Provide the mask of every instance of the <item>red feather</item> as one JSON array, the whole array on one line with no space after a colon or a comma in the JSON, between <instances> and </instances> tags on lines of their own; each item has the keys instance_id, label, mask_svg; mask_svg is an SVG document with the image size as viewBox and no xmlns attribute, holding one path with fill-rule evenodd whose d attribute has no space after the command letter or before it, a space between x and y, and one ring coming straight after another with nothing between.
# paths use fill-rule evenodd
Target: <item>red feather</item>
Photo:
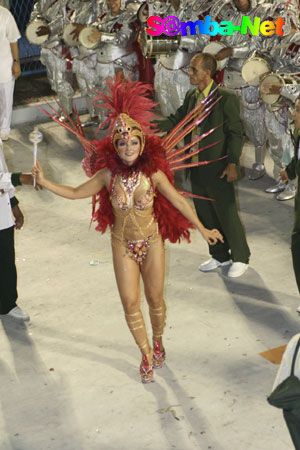
<instances>
[{"instance_id":1,"label":"red feather","mask_svg":"<svg viewBox=\"0 0 300 450\"><path fill-rule=\"evenodd\" d=\"M152 109L158 104L154 103L152 99L154 90L152 85L124 78L123 74L120 72L114 79L112 78L107 79L107 92L103 93L99 92L99 94L95 101L96 105L102 109L106 110L107 119L102 123L100 125L97 131L105 124L109 122L107 134L111 135L111 130L119 114L125 113L140 124L144 134L153 134L155 126L151 122L156 116Z\"/></svg>"}]
</instances>

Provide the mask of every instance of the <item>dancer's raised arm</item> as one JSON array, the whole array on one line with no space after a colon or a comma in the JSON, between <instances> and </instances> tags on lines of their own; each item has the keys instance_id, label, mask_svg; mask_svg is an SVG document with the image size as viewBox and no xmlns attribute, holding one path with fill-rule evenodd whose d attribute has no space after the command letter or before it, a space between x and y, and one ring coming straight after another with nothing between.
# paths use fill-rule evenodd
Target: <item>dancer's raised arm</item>
<instances>
[{"instance_id":1,"label":"dancer's raised arm","mask_svg":"<svg viewBox=\"0 0 300 450\"><path fill-rule=\"evenodd\" d=\"M178 193L174 187L169 181L165 174L160 170L153 174L152 176L156 189L168 199L176 209L177 209L199 230L205 240L211 245L216 244L218 240L223 242L223 237L221 233L216 229L208 230L210 229L205 228L198 218L190 205L184 197Z\"/></svg>"},{"instance_id":2,"label":"dancer's raised arm","mask_svg":"<svg viewBox=\"0 0 300 450\"><path fill-rule=\"evenodd\" d=\"M56 194L65 198L72 199L81 199L90 197L98 193L104 187L109 184L110 174L109 169L103 169L97 172L94 176L84 183L76 187L67 186L58 184L45 178L42 167L37 160L37 165L32 167L32 175L36 177L38 184L44 187L48 190Z\"/></svg>"}]
</instances>

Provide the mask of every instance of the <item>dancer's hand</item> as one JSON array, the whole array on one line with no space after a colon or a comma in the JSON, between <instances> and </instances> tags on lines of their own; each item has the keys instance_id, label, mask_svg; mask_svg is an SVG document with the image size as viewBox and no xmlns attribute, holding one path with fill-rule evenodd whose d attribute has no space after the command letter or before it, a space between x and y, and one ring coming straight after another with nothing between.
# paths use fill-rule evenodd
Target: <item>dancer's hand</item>
<instances>
[{"instance_id":1,"label":"dancer's hand","mask_svg":"<svg viewBox=\"0 0 300 450\"><path fill-rule=\"evenodd\" d=\"M286 170L287 169L282 169L280 172L280 181L284 182L288 182L289 178L288 180L288 176Z\"/></svg>"},{"instance_id":2,"label":"dancer's hand","mask_svg":"<svg viewBox=\"0 0 300 450\"><path fill-rule=\"evenodd\" d=\"M43 186L43 184L45 181L45 177L41 166L38 160L35 167L34 165L32 168L32 176L35 177L36 177L36 181L38 185Z\"/></svg>"},{"instance_id":3,"label":"dancer's hand","mask_svg":"<svg viewBox=\"0 0 300 450\"><path fill-rule=\"evenodd\" d=\"M217 229L213 229L209 230L210 229L205 228L201 233L203 237L209 245L214 245L216 244L218 240L223 243L224 241L224 239L221 233Z\"/></svg>"}]
</instances>

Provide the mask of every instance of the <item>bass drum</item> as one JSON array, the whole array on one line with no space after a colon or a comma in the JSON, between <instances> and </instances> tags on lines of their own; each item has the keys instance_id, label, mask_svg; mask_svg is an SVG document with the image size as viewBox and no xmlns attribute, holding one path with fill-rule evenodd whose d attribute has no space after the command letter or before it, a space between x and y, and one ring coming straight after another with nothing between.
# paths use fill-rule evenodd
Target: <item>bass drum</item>
<instances>
[{"instance_id":1,"label":"bass drum","mask_svg":"<svg viewBox=\"0 0 300 450\"><path fill-rule=\"evenodd\" d=\"M36 19L29 23L26 29L26 33L25 33L28 40L30 42L33 44L39 45L43 44L48 40L49 36L49 34L41 36L36 35L38 29L42 26L47 26L47 22L43 20L39 19Z\"/></svg>"},{"instance_id":2,"label":"bass drum","mask_svg":"<svg viewBox=\"0 0 300 450\"><path fill-rule=\"evenodd\" d=\"M242 73L242 77L247 84L251 86L259 86L260 82L261 76L271 71L271 65L269 59L266 55L262 56L256 55L252 57L247 59L246 60L243 65L241 75Z\"/></svg>"},{"instance_id":3,"label":"bass drum","mask_svg":"<svg viewBox=\"0 0 300 450\"><path fill-rule=\"evenodd\" d=\"M135 0L128 0L126 4L126 11L130 12L131 13L137 14L141 6L141 3L139 1ZM143 4L142 6L144 6Z\"/></svg>"},{"instance_id":4,"label":"bass drum","mask_svg":"<svg viewBox=\"0 0 300 450\"><path fill-rule=\"evenodd\" d=\"M208 44L203 48L203 52L211 54L215 56L219 51L227 47L226 46L226 45L220 42L214 41ZM226 67L229 58L228 57L220 61L217 61L217 70L222 70Z\"/></svg>"},{"instance_id":5,"label":"bass drum","mask_svg":"<svg viewBox=\"0 0 300 450\"><path fill-rule=\"evenodd\" d=\"M190 62L191 58L191 54L186 51L181 50L177 48L177 51L166 55L160 55L159 59L162 65L166 68L170 70L178 70L188 66Z\"/></svg>"},{"instance_id":6,"label":"bass drum","mask_svg":"<svg viewBox=\"0 0 300 450\"><path fill-rule=\"evenodd\" d=\"M281 93L275 93L269 94L270 85L274 85L280 87L280 89L287 85L297 85L299 79L292 75L282 75L275 73L270 73L263 77L260 83L259 89L260 95L262 99L267 105L271 105L277 107L281 107L284 102L284 97L279 94Z\"/></svg>"},{"instance_id":7,"label":"bass drum","mask_svg":"<svg viewBox=\"0 0 300 450\"><path fill-rule=\"evenodd\" d=\"M158 55L168 55L173 52L176 52L179 46L179 36L152 36L147 33L144 28L139 34L138 38L138 42L140 46L142 53L145 58L149 58Z\"/></svg>"}]
</instances>

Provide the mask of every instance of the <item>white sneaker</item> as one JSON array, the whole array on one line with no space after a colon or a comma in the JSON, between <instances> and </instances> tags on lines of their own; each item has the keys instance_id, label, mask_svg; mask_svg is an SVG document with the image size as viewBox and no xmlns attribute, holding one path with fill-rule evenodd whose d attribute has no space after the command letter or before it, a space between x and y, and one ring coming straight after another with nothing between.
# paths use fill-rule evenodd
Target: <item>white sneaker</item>
<instances>
[{"instance_id":1,"label":"white sneaker","mask_svg":"<svg viewBox=\"0 0 300 450\"><path fill-rule=\"evenodd\" d=\"M230 264L230 261L221 262L213 258L211 258L211 259L203 263L199 266L199 270L205 272L207 272L215 269L218 267L222 266L226 266Z\"/></svg>"},{"instance_id":2,"label":"white sneaker","mask_svg":"<svg viewBox=\"0 0 300 450\"><path fill-rule=\"evenodd\" d=\"M0 134L1 140L3 141L7 141L9 137L9 135L5 134Z\"/></svg>"},{"instance_id":3,"label":"white sneaker","mask_svg":"<svg viewBox=\"0 0 300 450\"><path fill-rule=\"evenodd\" d=\"M29 315L28 315L21 310L17 305L16 307L15 307L7 313L7 315L12 317L16 319L19 319L25 321L29 321L30 319Z\"/></svg>"},{"instance_id":4,"label":"white sneaker","mask_svg":"<svg viewBox=\"0 0 300 450\"><path fill-rule=\"evenodd\" d=\"M233 262L228 272L228 277L238 277L242 275L247 270L248 266L249 265L244 263L238 262Z\"/></svg>"}]
</instances>

